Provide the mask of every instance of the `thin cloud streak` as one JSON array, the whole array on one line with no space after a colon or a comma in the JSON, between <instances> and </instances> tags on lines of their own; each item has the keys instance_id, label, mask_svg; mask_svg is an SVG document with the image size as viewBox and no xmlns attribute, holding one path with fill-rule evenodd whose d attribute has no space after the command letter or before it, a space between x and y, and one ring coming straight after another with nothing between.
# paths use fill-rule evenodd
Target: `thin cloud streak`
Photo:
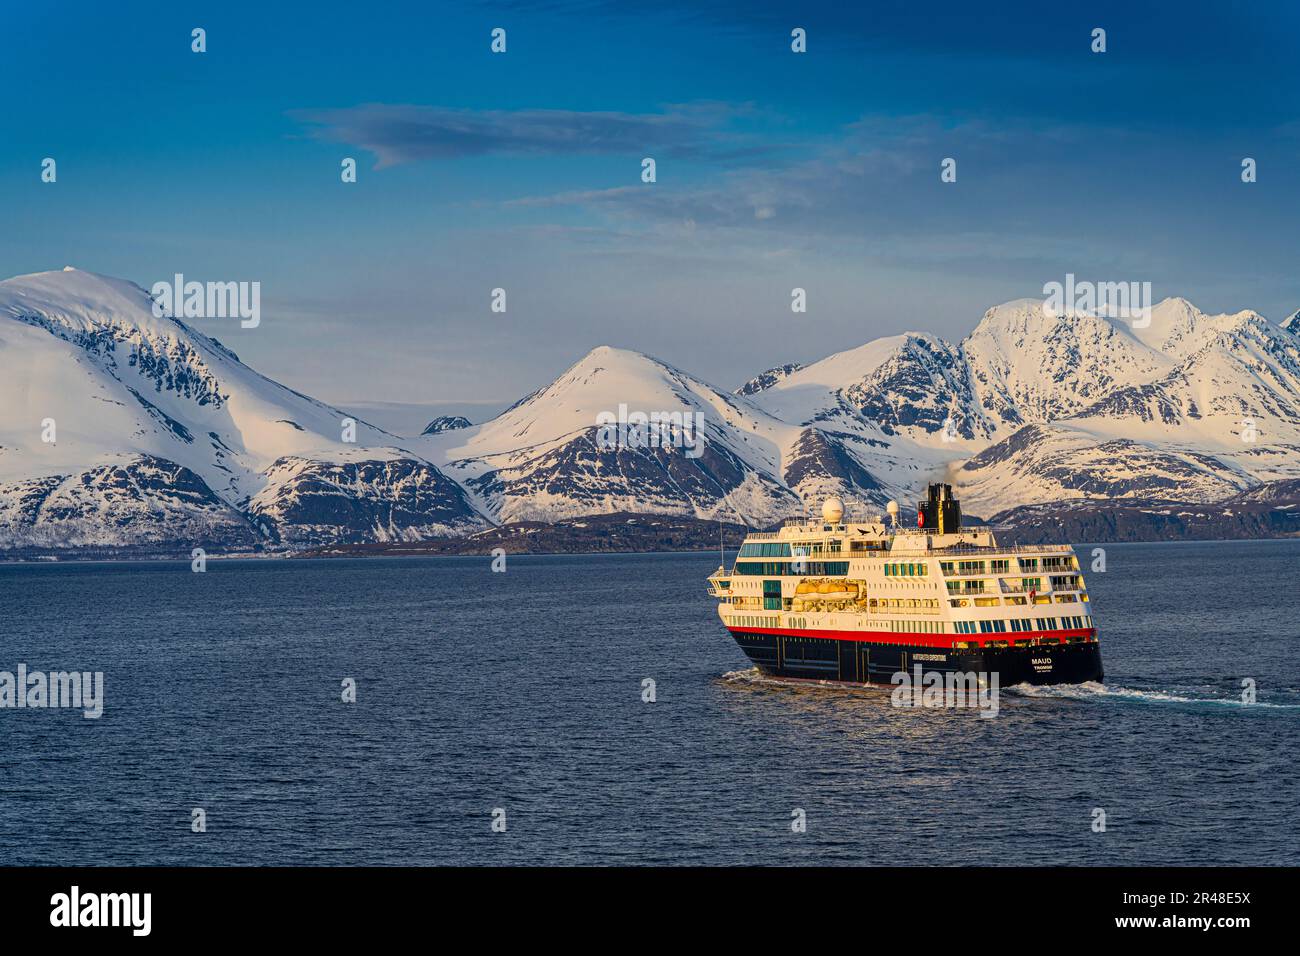
<instances>
[{"instance_id":1,"label":"thin cloud streak","mask_svg":"<svg viewBox=\"0 0 1300 956\"><path fill-rule=\"evenodd\" d=\"M290 111L290 117L311 127L315 138L357 146L376 155L378 169L414 162L495 155L557 156L614 154L659 155L681 159L733 159L765 155L776 147L751 143L724 128L727 121L745 110L713 104L669 108L660 113L528 109L478 111L431 106L374 103L339 109L306 109Z\"/></svg>"}]
</instances>

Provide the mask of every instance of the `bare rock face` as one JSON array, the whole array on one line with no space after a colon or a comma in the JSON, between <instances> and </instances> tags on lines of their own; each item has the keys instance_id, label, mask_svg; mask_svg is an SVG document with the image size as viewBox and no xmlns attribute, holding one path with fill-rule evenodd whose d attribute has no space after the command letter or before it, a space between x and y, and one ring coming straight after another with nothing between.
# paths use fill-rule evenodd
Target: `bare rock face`
<instances>
[{"instance_id":1,"label":"bare rock face","mask_svg":"<svg viewBox=\"0 0 1300 956\"><path fill-rule=\"evenodd\" d=\"M439 434L449 431L472 427L472 423L468 419L461 416L441 416L432 420L424 429L421 434L426 435Z\"/></svg>"},{"instance_id":2,"label":"bare rock face","mask_svg":"<svg viewBox=\"0 0 1300 956\"><path fill-rule=\"evenodd\" d=\"M378 541L404 541L467 533L483 529L488 523L473 509L461 487L426 462L405 458L340 462L287 458L276 462L268 471L269 485L250 502L250 514L258 524L274 530L283 543L295 548L347 542Z\"/></svg>"},{"instance_id":3,"label":"bare rock face","mask_svg":"<svg viewBox=\"0 0 1300 956\"><path fill-rule=\"evenodd\" d=\"M193 547L218 550L252 550L260 544L260 535L243 515L216 496L198 475L176 463L148 456L137 456L118 463L101 465L75 475L57 475L0 485L0 551L51 548L147 549L156 552L187 553Z\"/></svg>"}]
</instances>

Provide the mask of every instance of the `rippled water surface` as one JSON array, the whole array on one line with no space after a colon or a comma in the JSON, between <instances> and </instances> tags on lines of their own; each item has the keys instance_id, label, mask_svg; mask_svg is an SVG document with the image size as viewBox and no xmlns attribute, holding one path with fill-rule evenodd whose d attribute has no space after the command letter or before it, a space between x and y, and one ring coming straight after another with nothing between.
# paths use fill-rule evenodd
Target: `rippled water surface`
<instances>
[{"instance_id":1,"label":"rippled water surface","mask_svg":"<svg viewBox=\"0 0 1300 956\"><path fill-rule=\"evenodd\" d=\"M1106 573L1087 574L1107 672L1106 685L1005 691L994 720L966 711L894 709L888 690L796 687L758 679L720 625L702 580L717 565L717 554L510 557L507 574L493 574L487 558L211 562L203 575L182 564L0 565L0 669L104 671L107 703L99 721L72 711L0 709L0 860L7 863L190 864L808 863L953 865L975 863L1300 864L1294 828L1300 719L1300 605L1295 592L1300 541L1108 546ZM1258 704L1241 703L1242 679L1257 681ZM191 833L191 810L206 810L207 833ZM339 700L347 676L358 683L356 704ZM491 832L493 808L505 808L506 833ZM790 830L794 809L805 810L807 832ZM657 701L642 702L644 679L654 679ZM1092 831L1096 808L1106 811L1106 832Z\"/></svg>"}]
</instances>

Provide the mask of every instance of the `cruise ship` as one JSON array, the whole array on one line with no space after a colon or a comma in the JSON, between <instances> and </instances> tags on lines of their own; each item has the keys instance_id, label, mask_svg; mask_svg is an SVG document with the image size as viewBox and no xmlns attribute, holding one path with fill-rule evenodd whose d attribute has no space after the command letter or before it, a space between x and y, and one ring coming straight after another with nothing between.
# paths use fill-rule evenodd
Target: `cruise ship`
<instances>
[{"instance_id":1,"label":"cruise ship","mask_svg":"<svg viewBox=\"0 0 1300 956\"><path fill-rule=\"evenodd\" d=\"M865 684L892 684L894 674L920 666L925 671L997 674L1000 685L1077 683L1103 680L1099 642L1078 560L1071 545L999 546L991 527L963 526L960 506L948 484L933 484L918 506L915 528L899 526L897 502L889 502L886 515L869 522L846 522L843 503L835 497L824 502L821 522L795 518L776 532L748 534L730 570L722 566L707 579L723 624L760 672L771 677Z\"/></svg>"}]
</instances>

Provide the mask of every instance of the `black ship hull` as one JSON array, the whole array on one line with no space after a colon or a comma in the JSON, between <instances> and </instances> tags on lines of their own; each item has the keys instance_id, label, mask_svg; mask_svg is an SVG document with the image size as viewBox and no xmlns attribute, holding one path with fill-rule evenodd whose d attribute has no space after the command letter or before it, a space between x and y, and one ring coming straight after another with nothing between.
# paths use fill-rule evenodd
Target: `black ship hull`
<instances>
[{"instance_id":1,"label":"black ship hull","mask_svg":"<svg viewBox=\"0 0 1300 956\"><path fill-rule=\"evenodd\" d=\"M782 678L862 684L894 685L894 674L911 671L919 665L925 672L997 674L998 685L1006 687L1024 683L1036 685L1071 684L1104 680L1099 644L1094 640L1066 643L1025 645L1002 648L987 647L955 648L767 633L747 629L730 631L739 646L764 675Z\"/></svg>"}]
</instances>

